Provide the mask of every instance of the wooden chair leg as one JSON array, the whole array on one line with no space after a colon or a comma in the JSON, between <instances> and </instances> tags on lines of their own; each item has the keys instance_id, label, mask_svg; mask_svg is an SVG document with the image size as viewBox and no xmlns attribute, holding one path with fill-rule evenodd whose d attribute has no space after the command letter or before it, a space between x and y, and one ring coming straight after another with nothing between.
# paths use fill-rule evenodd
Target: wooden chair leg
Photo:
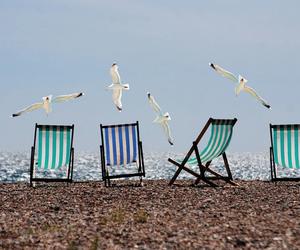
<instances>
[{"instance_id":1,"label":"wooden chair leg","mask_svg":"<svg viewBox=\"0 0 300 250\"><path fill-rule=\"evenodd\" d=\"M194 176L198 179L202 180L208 184L212 186L216 187L217 185L210 181L203 175L203 176L184 166L171 159L169 159L169 162L173 163L174 165L178 167L178 169L169 183L169 185L172 185L176 179L178 175L178 174L176 175L177 172L181 173L179 172L182 170L184 170L190 174Z\"/></svg>"},{"instance_id":2,"label":"wooden chair leg","mask_svg":"<svg viewBox=\"0 0 300 250\"><path fill-rule=\"evenodd\" d=\"M139 186L143 186L143 180L141 175L140 177L140 182Z\"/></svg>"},{"instance_id":3,"label":"wooden chair leg","mask_svg":"<svg viewBox=\"0 0 300 250\"><path fill-rule=\"evenodd\" d=\"M210 161L206 163L205 168L203 165L199 164L199 169L201 174L201 178L197 178L196 182L195 180L195 185L199 184L199 183L202 179L206 179L204 180L208 181L206 177L205 176L205 171L209 166L211 162L212 161ZM212 185L216 186L218 185L214 184ZM210 183L212 183L211 181Z\"/></svg>"},{"instance_id":4,"label":"wooden chair leg","mask_svg":"<svg viewBox=\"0 0 300 250\"><path fill-rule=\"evenodd\" d=\"M172 185L175 181L180 173L182 169L182 167L177 165L178 164L173 163L176 161L173 161L173 160L169 158L168 161L172 163L178 167L178 168L172 178L169 183L169 185Z\"/></svg>"},{"instance_id":5,"label":"wooden chair leg","mask_svg":"<svg viewBox=\"0 0 300 250\"><path fill-rule=\"evenodd\" d=\"M33 187L33 180L32 182L33 174L33 167L31 164L30 171L30 187Z\"/></svg>"},{"instance_id":6,"label":"wooden chair leg","mask_svg":"<svg viewBox=\"0 0 300 250\"><path fill-rule=\"evenodd\" d=\"M194 185L198 185L202 178L201 176L201 178L197 178L194 184Z\"/></svg>"},{"instance_id":7,"label":"wooden chair leg","mask_svg":"<svg viewBox=\"0 0 300 250\"><path fill-rule=\"evenodd\" d=\"M277 175L276 170L275 163L273 164L273 168L274 180L278 179L277 178Z\"/></svg>"},{"instance_id":8,"label":"wooden chair leg","mask_svg":"<svg viewBox=\"0 0 300 250\"><path fill-rule=\"evenodd\" d=\"M196 186L201 180L206 183L213 187L218 187L218 185L213 182L209 180L203 175L203 177L201 177L197 178L196 182L195 183Z\"/></svg>"},{"instance_id":9,"label":"wooden chair leg","mask_svg":"<svg viewBox=\"0 0 300 250\"><path fill-rule=\"evenodd\" d=\"M272 149L270 146L270 164L271 176L271 180L272 182L274 178L273 173L273 162L272 153Z\"/></svg>"},{"instance_id":10,"label":"wooden chair leg","mask_svg":"<svg viewBox=\"0 0 300 250\"><path fill-rule=\"evenodd\" d=\"M276 173L276 169L274 160L273 155L272 148L270 148L270 161L271 175L271 179L272 181L276 181L277 177Z\"/></svg>"},{"instance_id":11,"label":"wooden chair leg","mask_svg":"<svg viewBox=\"0 0 300 250\"><path fill-rule=\"evenodd\" d=\"M169 158L169 159L167 160L173 164L178 167L178 169L171 180L169 184L170 185L172 185L176 179L178 175L178 174L176 175L179 169L179 173L181 170L184 170L190 174L196 177L197 178L201 177L201 175L188 168L181 164L180 164L177 162Z\"/></svg>"},{"instance_id":12,"label":"wooden chair leg","mask_svg":"<svg viewBox=\"0 0 300 250\"><path fill-rule=\"evenodd\" d=\"M229 178L230 177L225 177L212 170L209 168L208 168L205 170L216 176L217 178L218 176L218 179L224 180L226 182L232 184L230 185L234 185L236 186L238 185Z\"/></svg>"},{"instance_id":13,"label":"wooden chair leg","mask_svg":"<svg viewBox=\"0 0 300 250\"><path fill-rule=\"evenodd\" d=\"M224 162L228 177L230 180L233 180L231 172L229 166L227 158L225 151L222 155Z\"/></svg>"},{"instance_id":14,"label":"wooden chair leg","mask_svg":"<svg viewBox=\"0 0 300 250\"><path fill-rule=\"evenodd\" d=\"M169 158L168 161L178 167L178 168L172 178L169 183L169 185L172 185L175 181L183 168L183 165L178 163L179 162L174 161L173 159Z\"/></svg>"},{"instance_id":15,"label":"wooden chair leg","mask_svg":"<svg viewBox=\"0 0 300 250\"><path fill-rule=\"evenodd\" d=\"M209 167L211 163L211 161L206 163L205 167L204 165L203 168L204 166L204 171L207 171L214 175L220 179L221 179L232 185L236 185L234 186L238 185L232 181L232 177L228 162L225 154L225 158L224 162L225 166L228 176L226 177L223 176L209 168ZM227 168L226 166L227 164Z\"/></svg>"},{"instance_id":16,"label":"wooden chair leg","mask_svg":"<svg viewBox=\"0 0 300 250\"><path fill-rule=\"evenodd\" d=\"M31 148L31 153L30 168L30 187L34 186L33 185L32 178L33 178L34 164L34 147Z\"/></svg>"}]
</instances>

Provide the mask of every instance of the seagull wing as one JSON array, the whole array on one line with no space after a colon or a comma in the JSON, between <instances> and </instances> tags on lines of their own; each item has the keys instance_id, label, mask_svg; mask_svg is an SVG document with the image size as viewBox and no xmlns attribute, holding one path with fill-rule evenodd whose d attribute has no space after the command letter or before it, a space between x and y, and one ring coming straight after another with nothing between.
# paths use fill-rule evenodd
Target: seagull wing
<instances>
[{"instance_id":1,"label":"seagull wing","mask_svg":"<svg viewBox=\"0 0 300 250\"><path fill-rule=\"evenodd\" d=\"M210 65L217 73L226 78L229 79L234 82L238 82L238 78L232 73L224 69L218 65L217 64L213 64L211 63Z\"/></svg>"},{"instance_id":2,"label":"seagull wing","mask_svg":"<svg viewBox=\"0 0 300 250\"><path fill-rule=\"evenodd\" d=\"M161 108L160 107L156 101L155 100L153 96L149 93L148 94L148 100L150 104L150 105L156 113L162 114Z\"/></svg>"},{"instance_id":3,"label":"seagull wing","mask_svg":"<svg viewBox=\"0 0 300 250\"><path fill-rule=\"evenodd\" d=\"M166 135L168 139L168 141L170 144L171 145L175 144L173 143L173 139L171 135L171 132L168 122L164 122L163 121L162 126Z\"/></svg>"},{"instance_id":4,"label":"seagull wing","mask_svg":"<svg viewBox=\"0 0 300 250\"><path fill-rule=\"evenodd\" d=\"M113 84L121 84L121 79L118 71L118 67L117 65L113 65L110 70L110 72L112 79Z\"/></svg>"},{"instance_id":5,"label":"seagull wing","mask_svg":"<svg viewBox=\"0 0 300 250\"><path fill-rule=\"evenodd\" d=\"M80 93L75 93L67 95L61 95L56 97L51 101L57 103L68 101L79 97L80 97L84 95L81 91Z\"/></svg>"},{"instance_id":6,"label":"seagull wing","mask_svg":"<svg viewBox=\"0 0 300 250\"><path fill-rule=\"evenodd\" d=\"M121 101L122 95L122 89L118 89L120 88L116 89L113 89L113 91L112 98L114 103L119 111L122 111L122 105Z\"/></svg>"},{"instance_id":7,"label":"seagull wing","mask_svg":"<svg viewBox=\"0 0 300 250\"><path fill-rule=\"evenodd\" d=\"M16 117L22 115L24 113L33 111L39 109L43 107L43 103L36 103L34 104L33 104L27 107L22 110L18 111L18 112L13 114L12 117Z\"/></svg>"},{"instance_id":8,"label":"seagull wing","mask_svg":"<svg viewBox=\"0 0 300 250\"><path fill-rule=\"evenodd\" d=\"M264 105L265 107L270 108L270 105L266 103L266 101L256 93L254 89L248 86L245 86L244 88L244 92L245 91L249 93Z\"/></svg>"}]
</instances>

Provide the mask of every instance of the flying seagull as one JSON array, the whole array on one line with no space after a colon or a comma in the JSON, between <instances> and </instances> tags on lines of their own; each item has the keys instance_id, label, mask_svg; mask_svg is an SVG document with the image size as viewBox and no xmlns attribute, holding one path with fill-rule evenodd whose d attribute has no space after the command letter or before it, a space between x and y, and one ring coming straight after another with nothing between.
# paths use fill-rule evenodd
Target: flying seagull
<instances>
[{"instance_id":1,"label":"flying seagull","mask_svg":"<svg viewBox=\"0 0 300 250\"><path fill-rule=\"evenodd\" d=\"M81 92L79 93L75 93L67 95L61 95L54 98L52 98L52 95L48 95L48 96L42 98L42 102L36 103L29 106L13 114L12 117L16 117L21 115L24 113L33 111L39 109L44 109L47 115L52 111L51 103L58 103L67 101L80 97L84 95L85 94Z\"/></svg>"},{"instance_id":2,"label":"flying seagull","mask_svg":"<svg viewBox=\"0 0 300 250\"><path fill-rule=\"evenodd\" d=\"M157 114L157 116L153 122L155 123L159 123L162 126L170 144L171 145L173 145L173 140L171 136L171 133L170 128L168 123L171 119L169 113L167 112L163 114L160 107L157 103L152 95L148 92L147 94L150 105Z\"/></svg>"},{"instance_id":3,"label":"flying seagull","mask_svg":"<svg viewBox=\"0 0 300 250\"><path fill-rule=\"evenodd\" d=\"M235 94L238 95L242 91L248 92L250 94L254 97L266 107L269 109L272 107L262 98L262 97L258 95L254 89L246 85L246 83L249 81L240 75L238 77L236 76L232 73L222 68L216 64L210 63L209 65L219 74L224 77L238 84L235 89Z\"/></svg>"},{"instance_id":4,"label":"flying seagull","mask_svg":"<svg viewBox=\"0 0 300 250\"><path fill-rule=\"evenodd\" d=\"M123 84L121 83L121 79L118 70L118 65L115 63L113 63L111 67L110 72L112 79L112 84L106 88L113 91L112 97L113 101L117 108L121 113L122 110L122 102L121 104L122 92L124 90L129 90L129 84Z\"/></svg>"}]
</instances>

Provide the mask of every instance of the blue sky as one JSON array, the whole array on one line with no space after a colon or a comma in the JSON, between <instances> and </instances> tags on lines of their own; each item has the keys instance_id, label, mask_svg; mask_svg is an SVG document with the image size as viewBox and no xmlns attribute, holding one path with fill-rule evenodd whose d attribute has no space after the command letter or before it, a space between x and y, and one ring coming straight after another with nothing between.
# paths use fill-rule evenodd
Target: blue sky
<instances>
[{"instance_id":1,"label":"blue sky","mask_svg":"<svg viewBox=\"0 0 300 250\"><path fill-rule=\"evenodd\" d=\"M0 73L1 99L0 150L12 151L29 150L33 142L34 123L51 124L68 124L75 123L75 147L79 150L97 151L99 144L99 124L123 123L140 120L141 134L145 150L179 152L186 151L209 117L231 118L237 117L238 121L230 150L236 152L256 152L268 150L269 144L268 123L300 123L298 106L300 73L298 69L300 62L299 1L240 1L236 0L182 1L119 1L73 0L31 1L1 0L0 5ZM243 93L237 98L234 93L234 84L216 74L208 66L208 62L214 62L233 72L243 75L249 80L248 84L256 89L272 106L272 111L268 110L247 94ZM50 94L56 95L77 92L84 91L87 95L76 101L53 106L53 112L48 117L41 111L36 111L14 119L9 116L21 108L39 100L44 96ZM115 60L118 64L122 80L130 84L130 91L123 94L123 113L117 112L111 101L111 93L103 90L111 81L108 69ZM147 90L153 94L162 108L170 113L172 120L170 124L176 145L172 149L168 144L160 127L152 123L155 116L146 99Z\"/></svg>"}]
</instances>

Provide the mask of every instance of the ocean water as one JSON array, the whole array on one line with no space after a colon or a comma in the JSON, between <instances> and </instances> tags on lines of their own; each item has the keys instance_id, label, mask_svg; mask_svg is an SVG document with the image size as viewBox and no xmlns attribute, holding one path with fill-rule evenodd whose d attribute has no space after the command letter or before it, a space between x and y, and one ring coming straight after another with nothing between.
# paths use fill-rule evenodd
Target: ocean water
<instances>
[{"instance_id":1,"label":"ocean water","mask_svg":"<svg viewBox=\"0 0 300 250\"><path fill-rule=\"evenodd\" d=\"M249 180L270 180L270 173L269 152L262 152L260 153L228 153L227 156L234 179ZM29 181L29 170L30 154L22 152L15 153L9 152L0 152L0 182L10 182ZM177 168L166 160L170 157L174 159L182 159L185 154L177 154L166 152L155 152L151 153L144 153L144 158L146 174L146 179L170 179L174 174ZM99 153L85 152L76 152L75 155L74 164L73 179L76 181L101 180L100 158ZM225 171L222 156L212 162L212 168L218 171L222 174L225 174ZM300 176L300 170L283 169L278 172L282 176ZM184 179L195 178L183 170L179 176L180 179ZM120 167L116 168L111 168L112 173L119 173L124 172L124 167ZM129 166L125 168L127 172L135 170L137 166ZM53 176L57 173L49 172L48 171L47 176ZM191 168L198 172L199 171L197 166L191 166ZM65 169L61 169L60 175L65 175Z\"/></svg>"}]
</instances>

